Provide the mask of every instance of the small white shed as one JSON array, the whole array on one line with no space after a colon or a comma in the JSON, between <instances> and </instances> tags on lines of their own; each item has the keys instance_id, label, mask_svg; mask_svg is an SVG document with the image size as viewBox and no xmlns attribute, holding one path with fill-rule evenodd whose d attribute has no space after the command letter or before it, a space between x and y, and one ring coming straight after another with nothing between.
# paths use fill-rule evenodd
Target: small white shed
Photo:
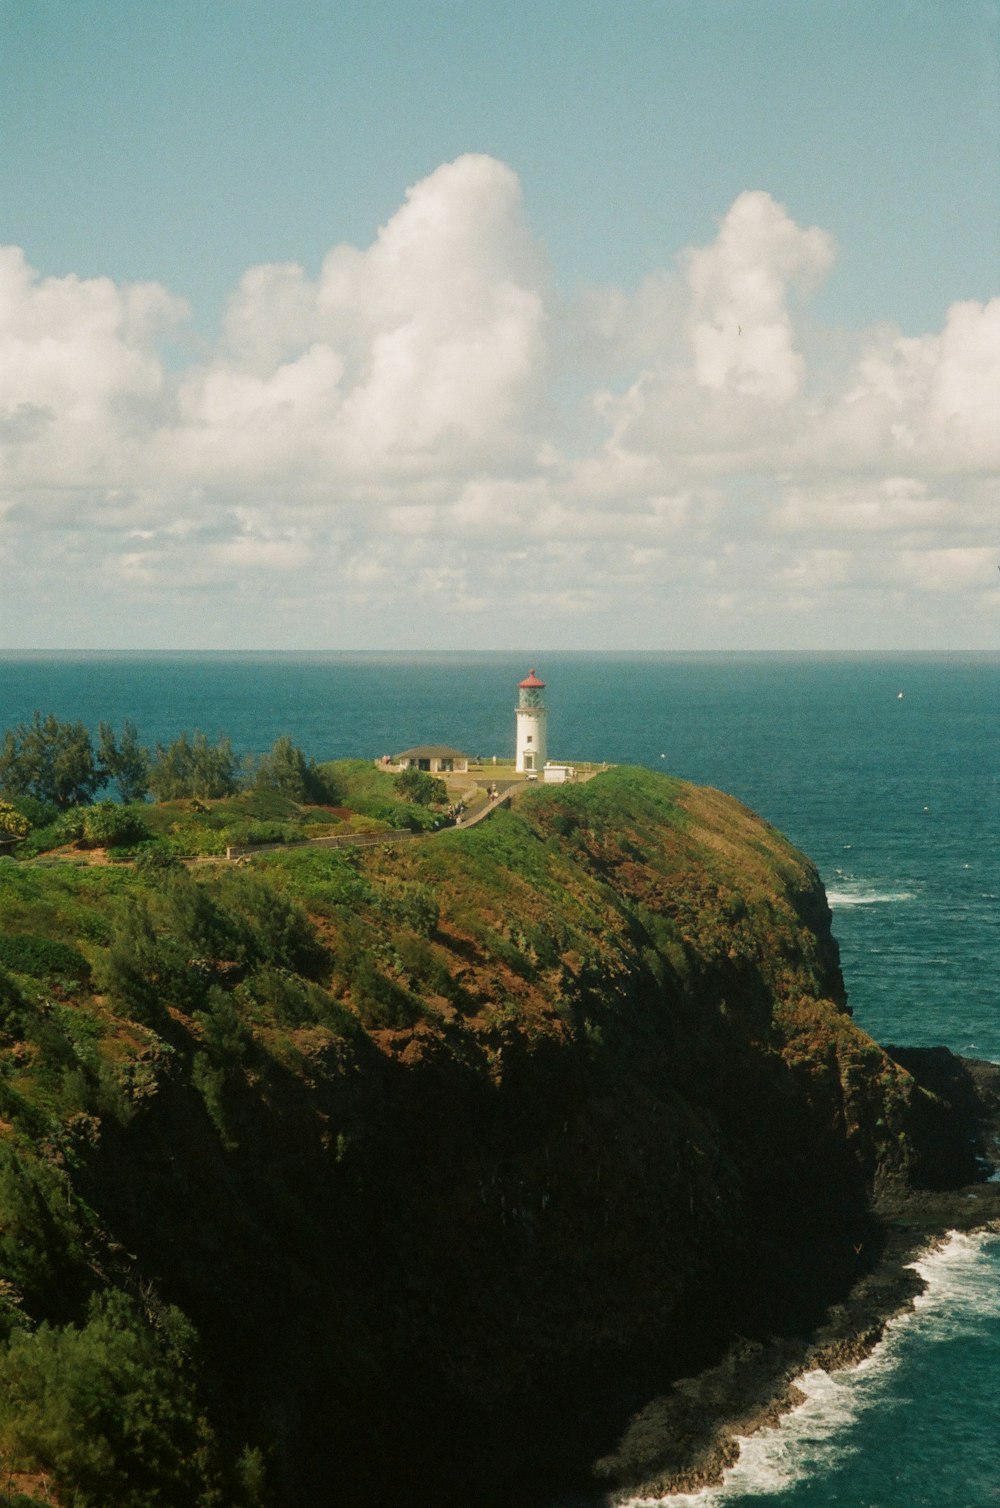
<instances>
[{"instance_id":1,"label":"small white shed","mask_svg":"<svg viewBox=\"0 0 1000 1508\"><path fill-rule=\"evenodd\" d=\"M543 776L544 783L562 783L571 782L576 779L576 769L568 765L549 762L544 765Z\"/></svg>"}]
</instances>

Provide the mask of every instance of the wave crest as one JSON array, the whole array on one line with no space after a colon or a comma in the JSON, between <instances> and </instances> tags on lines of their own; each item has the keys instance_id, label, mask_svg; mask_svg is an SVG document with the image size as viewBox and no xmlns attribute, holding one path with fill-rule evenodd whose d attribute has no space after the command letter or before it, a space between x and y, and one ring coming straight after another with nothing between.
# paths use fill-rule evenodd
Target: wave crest
<instances>
[{"instance_id":1,"label":"wave crest","mask_svg":"<svg viewBox=\"0 0 1000 1508\"><path fill-rule=\"evenodd\" d=\"M916 899L915 892L904 890L887 890L867 889L859 887L832 889L827 891L828 902L832 909L839 907L902 903Z\"/></svg>"}]
</instances>

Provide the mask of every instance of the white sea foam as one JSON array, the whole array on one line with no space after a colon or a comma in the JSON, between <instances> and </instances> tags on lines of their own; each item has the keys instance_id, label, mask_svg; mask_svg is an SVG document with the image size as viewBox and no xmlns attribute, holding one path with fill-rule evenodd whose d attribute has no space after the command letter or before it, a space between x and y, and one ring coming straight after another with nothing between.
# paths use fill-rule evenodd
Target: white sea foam
<instances>
[{"instance_id":1,"label":"white sea foam","mask_svg":"<svg viewBox=\"0 0 1000 1508\"><path fill-rule=\"evenodd\" d=\"M860 906L906 902L915 899L915 892L903 890L890 891L867 888L859 886L845 886L827 891L827 899L832 909L849 906Z\"/></svg>"},{"instance_id":2,"label":"white sea foam","mask_svg":"<svg viewBox=\"0 0 1000 1508\"><path fill-rule=\"evenodd\" d=\"M658 1501L675 1508L713 1508L742 1498L782 1492L806 1475L827 1470L845 1455L844 1435L860 1408L856 1390L849 1385L847 1373L829 1374L815 1369L799 1377L795 1382L805 1399L776 1426L766 1428L740 1440L740 1459L726 1472L722 1484L694 1494L677 1494L661 1499L636 1499L628 1508L649 1508Z\"/></svg>"},{"instance_id":3,"label":"white sea foam","mask_svg":"<svg viewBox=\"0 0 1000 1508\"><path fill-rule=\"evenodd\" d=\"M785 1492L804 1479L831 1471L855 1452L850 1429L865 1409L892 1403L889 1383L898 1363L901 1340L917 1326L928 1344L973 1331L984 1317L1000 1317L1000 1287L995 1280L1000 1237L991 1233L951 1234L942 1245L928 1252L912 1264L927 1285L911 1312L898 1315L888 1324L883 1341L855 1367L830 1374L815 1369L795 1379L804 1401L775 1424L740 1440L740 1458L725 1474L721 1484L693 1494L681 1493L662 1498L630 1499L627 1508L715 1508L747 1499Z\"/></svg>"},{"instance_id":4,"label":"white sea foam","mask_svg":"<svg viewBox=\"0 0 1000 1508\"><path fill-rule=\"evenodd\" d=\"M916 1316L921 1325L926 1325L932 1336L953 1335L973 1326L984 1317L1000 1317L1000 1288L995 1279L997 1255L1000 1251L1000 1236L992 1232L967 1234L952 1232L945 1243L923 1256L912 1264L928 1286L915 1302Z\"/></svg>"}]
</instances>

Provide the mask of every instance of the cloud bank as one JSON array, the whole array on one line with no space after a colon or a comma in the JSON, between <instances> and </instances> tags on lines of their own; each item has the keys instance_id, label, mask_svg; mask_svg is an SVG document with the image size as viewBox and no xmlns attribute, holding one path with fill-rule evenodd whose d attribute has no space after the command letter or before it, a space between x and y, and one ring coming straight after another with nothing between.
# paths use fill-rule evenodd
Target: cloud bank
<instances>
[{"instance_id":1,"label":"cloud bank","mask_svg":"<svg viewBox=\"0 0 1000 1508\"><path fill-rule=\"evenodd\" d=\"M859 331L825 330L814 321L810 300L835 266L837 247L824 228L801 225L764 190L744 191L723 215L709 245L681 248L636 291L596 287L565 298L525 217L517 174L489 156L465 155L417 183L369 247L333 246L315 277L296 263L250 267L231 296L216 348L192 354L187 306L160 285L37 275L18 247L0 248L0 640L10 645L424 646L815 647L994 645L1000 622L1000 301L954 303L941 330L908 338L889 325Z\"/></svg>"}]
</instances>

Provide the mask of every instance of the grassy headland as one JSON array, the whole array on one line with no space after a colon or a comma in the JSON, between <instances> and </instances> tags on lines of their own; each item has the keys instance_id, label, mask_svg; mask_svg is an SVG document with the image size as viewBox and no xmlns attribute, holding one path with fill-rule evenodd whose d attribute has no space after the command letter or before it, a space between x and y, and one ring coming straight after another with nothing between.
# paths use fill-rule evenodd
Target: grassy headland
<instances>
[{"instance_id":1,"label":"grassy headland","mask_svg":"<svg viewBox=\"0 0 1000 1508\"><path fill-rule=\"evenodd\" d=\"M824 895L812 865L767 824L722 794L638 770L612 770L584 785L528 790L474 831L447 830L403 847L272 849L245 865L181 866L178 852L216 853L237 823L277 824L293 836L354 827L434 826L431 807L403 803L378 770L360 763L319 769L341 800L317 805L269 792L141 807L148 833L112 865L0 858L0 1457L23 1501L86 1505L275 1505L542 1501L568 1482L599 1494L662 1469L694 1470L702 1440L690 1420L639 1462L614 1457L617 1434L644 1399L724 1356L734 1337L806 1336L872 1261L885 1234L873 1214L875 1198L974 1176L966 1127L850 1020Z\"/></svg>"}]
</instances>

